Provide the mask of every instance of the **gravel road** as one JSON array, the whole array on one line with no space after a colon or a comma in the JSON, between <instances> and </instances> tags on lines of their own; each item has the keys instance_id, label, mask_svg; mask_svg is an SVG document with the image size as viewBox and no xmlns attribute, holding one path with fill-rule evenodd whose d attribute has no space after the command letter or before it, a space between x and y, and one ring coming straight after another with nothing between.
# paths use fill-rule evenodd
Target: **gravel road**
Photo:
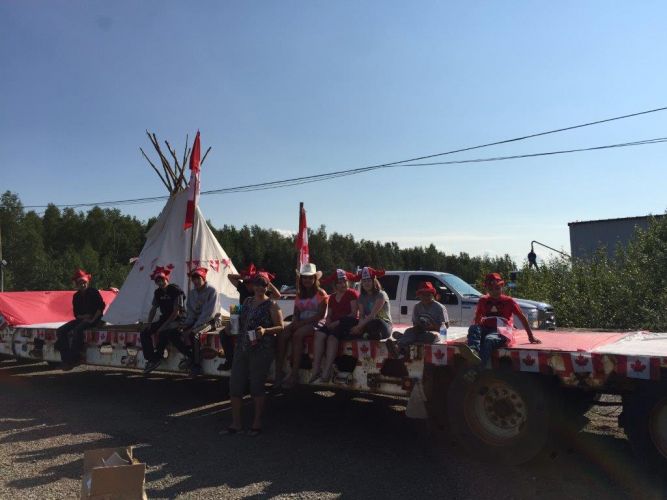
<instances>
[{"instance_id":1,"label":"gravel road","mask_svg":"<svg viewBox=\"0 0 667 500\"><path fill-rule=\"evenodd\" d=\"M378 397L345 398L328 393L297 392L270 397L264 433L258 437L217 435L230 419L226 382L155 374L145 377L135 372L82 367L67 373L50 369L44 364L18 364L12 360L0 361L0 498L43 499L78 498L83 450L102 447L136 445L135 456L148 464L146 485L149 498L418 498L433 497L466 498L539 498L543 499L662 498L666 491L659 478L638 470L623 431L616 426L615 407L595 407L587 416L592 420L574 442L550 448L550 453L526 465L483 464L465 456L452 439L426 433L423 426L404 418L404 401Z\"/></svg>"}]
</instances>

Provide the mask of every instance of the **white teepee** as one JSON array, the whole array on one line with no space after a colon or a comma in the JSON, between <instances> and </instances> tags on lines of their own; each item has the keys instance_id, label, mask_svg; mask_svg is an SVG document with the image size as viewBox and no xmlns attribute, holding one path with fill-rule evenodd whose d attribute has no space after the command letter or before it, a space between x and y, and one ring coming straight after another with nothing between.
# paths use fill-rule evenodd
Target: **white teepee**
<instances>
[{"instance_id":1,"label":"white teepee","mask_svg":"<svg viewBox=\"0 0 667 500\"><path fill-rule=\"evenodd\" d=\"M230 305L238 302L238 292L228 279L228 275L237 273L230 259L213 234L197 206L193 228L183 230L189 194L188 190L176 190L170 197L156 222L147 233L147 240L138 258L115 299L108 309L103 319L112 324L129 324L147 320L156 284L150 278L154 269L158 266L171 268L170 282L179 285L187 295L189 283L187 272L192 268L201 266L208 269L207 282L217 290L219 299L218 310L224 315L228 315ZM192 238L192 262L190 262L191 236Z\"/></svg>"}]
</instances>

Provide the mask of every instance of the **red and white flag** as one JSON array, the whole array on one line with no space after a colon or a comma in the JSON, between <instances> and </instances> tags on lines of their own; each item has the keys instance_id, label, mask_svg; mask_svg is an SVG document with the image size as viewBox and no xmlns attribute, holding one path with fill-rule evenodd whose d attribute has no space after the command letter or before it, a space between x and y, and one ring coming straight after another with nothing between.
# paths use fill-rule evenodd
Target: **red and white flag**
<instances>
[{"instance_id":1,"label":"red and white flag","mask_svg":"<svg viewBox=\"0 0 667 500\"><path fill-rule=\"evenodd\" d=\"M357 345L358 349L359 357L364 358L370 358L372 355L371 342L369 341L363 340L365 341L358 341Z\"/></svg>"},{"instance_id":2,"label":"red and white flag","mask_svg":"<svg viewBox=\"0 0 667 500\"><path fill-rule=\"evenodd\" d=\"M424 345L424 358L425 363L429 364L440 365L447 365L447 346L442 344L432 344L430 345Z\"/></svg>"},{"instance_id":3,"label":"red and white flag","mask_svg":"<svg viewBox=\"0 0 667 500\"><path fill-rule=\"evenodd\" d=\"M651 379L651 361L649 357L643 356L628 356L627 358L626 373L628 377L642 379Z\"/></svg>"},{"instance_id":4,"label":"red and white flag","mask_svg":"<svg viewBox=\"0 0 667 500\"><path fill-rule=\"evenodd\" d=\"M308 228L306 220L306 211L302 204L300 205L299 228L296 240L296 248L298 252L298 268L300 269L304 265L309 263L308 231Z\"/></svg>"},{"instance_id":5,"label":"red and white flag","mask_svg":"<svg viewBox=\"0 0 667 500\"><path fill-rule=\"evenodd\" d=\"M191 173L190 180L188 186L189 193L184 224L184 230L186 230L194 225L195 212L200 189L200 178L199 180L201 158L200 135L199 131L198 131L195 139L190 157L189 166Z\"/></svg>"},{"instance_id":6,"label":"red and white flag","mask_svg":"<svg viewBox=\"0 0 667 500\"><path fill-rule=\"evenodd\" d=\"M583 352L574 352L570 353L572 365L572 370L576 373L593 373L593 368L592 357L591 353Z\"/></svg>"},{"instance_id":7,"label":"red and white flag","mask_svg":"<svg viewBox=\"0 0 667 500\"><path fill-rule=\"evenodd\" d=\"M533 350L520 350L520 371L533 372L540 372L539 359L538 352Z\"/></svg>"}]
</instances>

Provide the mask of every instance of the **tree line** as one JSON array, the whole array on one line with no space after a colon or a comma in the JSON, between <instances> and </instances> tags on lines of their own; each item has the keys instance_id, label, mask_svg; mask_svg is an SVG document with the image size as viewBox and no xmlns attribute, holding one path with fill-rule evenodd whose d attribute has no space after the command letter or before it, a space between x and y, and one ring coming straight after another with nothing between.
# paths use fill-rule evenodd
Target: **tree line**
<instances>
[{"instance_id":1,"label":"tree line","mask_svg":"<svg viewBox=\"0 0 667 500\"><path fill-rule=\"evenodd\" d=\"M138 256L145 242L145 234L156 219L152 218L145 222L114 209L92 208L86 212L67 208L62 210L50 204L42 214L25 210L17 194L7 191L0 198L0 230L2 234L3 257L8 263L5 269L5 291L34 290L59 290L71 288L70 278L73 270L80 266L94 275L95 285L99 288L120 287L131 269L130 259ZM426 247L400 248L397 243L372 241L334 232L328 233L325 226L309 230L309 247L312 261L325 272L330 272L339 267L351 270L367 265L378 268L398 270L433 270L451 272L472 283L479 282L486 272L497 271L505 275L517 267L508 254L502 257L474 256L464 253L454 255L441 252L432 244ZM212 231L238 269L246 268L250 263L276 273L276 284L294 284L296 256L294 237L254 225L239 228L229 225L217 229L209 222Z\"/></svg>"}]
</instances>

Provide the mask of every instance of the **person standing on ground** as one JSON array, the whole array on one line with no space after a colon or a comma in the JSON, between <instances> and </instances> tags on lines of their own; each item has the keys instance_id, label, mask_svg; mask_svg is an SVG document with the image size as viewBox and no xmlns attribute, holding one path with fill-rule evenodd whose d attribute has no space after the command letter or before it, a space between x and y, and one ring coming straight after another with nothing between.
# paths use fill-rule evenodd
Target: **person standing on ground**
<instances>
[{"instance_id":1,"label":"person standing on ground","mask_svg":"<svg viewBox=\"0 0 667 500\"><path fill-rule=\"evenodd\" d=\"M96 288L89 286L92 276L79 268L71 279L78 288L73 297L73 307L74 319L66 323L57 329L57 340L54 348L60 351L63 370L70 370L80 362L81 353L84 343L84 330L97 326L101 323L101 318L106 305L100 293Z\"/></svg>"},{"instance_id":2,"label":"person standing on ground","mask_svg":"<svg viewBox=\"0 0 667 500\"><path fill-rule=\"evenodd\" d=\"M225 434L236 434L242 431L242 399L249 383L250 393L254 402L254 419L248 435L257 437L262 431L262 416L265 400L265 385L269 370L275 354L275 338L283 329L282 313L279 307L268 295L269 277L267 272L258 272L252 279L255 294L244 301L239 320L241 329L230 377L230 394L232 410L232 424L221 433Z\"/></svg>"},{"instance_id":3,"label":"person standing on ground","mask_svg":"<svg viewBox=\"0 0 667 500\"><path fill-rule=\"evenodd\" d=\"M227 277L239 293L239 305L243 304L247 298L254 295L254 291L253 278L257 272L264 272L256 269L252 262L247 269L238 274L229 274ZM218 367L218 371L226 371L230 370L233 362L234 350L235 347L233 337L230 332L230 328L228 324L220 333L220 339L225 355L225 362ZM278 289L269 281L267 292L270 298L275 300L279 300L281 295ZM276 277L270 273L265 273L269 277L271 281Z\"/></svg>"},{"instance_id":4,"label":"person standing on ground","mask_svg":"<svg viewBox=\"0 0 667 500\"><path fill-rule=\"evenodd\" d=\"M482 367L486 367L491 358L493 351L507 345L508 339L499 331L498 326L513 327L513 315L517 316L521 322L528 336L530 343L537 344L542 342L534 336L528 320L518 304L513 298L502 293L505 282L499 273L490 273L486 275L484 283L488 293L479 299L473 323L468 330L467 344L474 355L478 358L478 362Z\"/></svg>"},{"instance_id":5,"label":"person standing on ground","mask_svg":"<svg viewBox=\"0 0 667 500\"><path fill-rule=\"evenodd\" d=\"M173 322L177 321L182 312L185 294L176 284L169 284L170 269L159 266L152 273L151 278L157 286L154 295L148 319L149 326L142 331L140 335L145 363L144 373L149 373L158 367L163 360L164 352L169 340L167 333L169 329L174 327ZM158 310L161 312L157 321L153 321ZM153 337L157 337L157 346L154 347Z\"/></svg>"}]
</instances>

